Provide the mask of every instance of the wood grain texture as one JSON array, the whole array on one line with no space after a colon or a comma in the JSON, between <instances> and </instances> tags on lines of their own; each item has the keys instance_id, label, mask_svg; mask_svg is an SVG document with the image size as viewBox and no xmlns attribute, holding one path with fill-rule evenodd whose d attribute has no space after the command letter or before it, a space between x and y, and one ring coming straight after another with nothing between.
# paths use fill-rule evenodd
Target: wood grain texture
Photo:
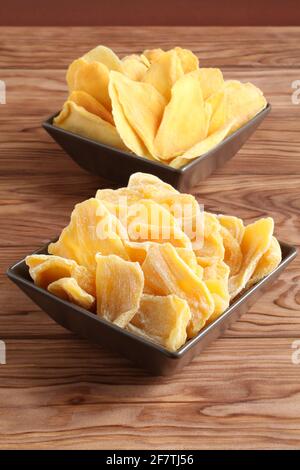
<instances>
[{"instance_id":1,"label":"wood grain texture","mask_svg":"<svg viewBox=\"0 0 300 470\"><path fill-rule=\"evenodd\" d=\"M265 215L274 216L278 239L300 246L300 105L292 105L292 81L300 79L300 28L156 28L0 28L0 80L5 80L7 87L7 104L0 107L0 194L1 202L0 253L0 338L7 343L7 365L0 365L0 448L85 448L128 449L137 447L146 449L271 448L300 448L300 365L292 364L293 341L300 338L300 262L297 258L257 303L217 341L180 373L170 378L153 378L116 355L87 343L57 325L7 280L4 273L7 267L58 234L67 221L75 203L93 195L98 188L112 186L111 182L85 173L54 143L41 127L41 122L61 107L66 95L65 68L72 59L99 43L107 44L123 55L151 47L180 45L194 49L204 66L222 66L226 77L253 82L263 89L273 107L272 112L234 159L194 190L195 194L208 210L238 215L248 222Z\"/></svg>"}]
</instances>

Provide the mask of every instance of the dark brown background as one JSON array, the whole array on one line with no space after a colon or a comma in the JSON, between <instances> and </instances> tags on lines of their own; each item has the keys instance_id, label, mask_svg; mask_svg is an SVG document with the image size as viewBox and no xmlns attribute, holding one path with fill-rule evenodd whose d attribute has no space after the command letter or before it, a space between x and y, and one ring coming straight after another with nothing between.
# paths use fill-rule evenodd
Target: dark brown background
<instances>
[{"instance_id":1,"label":"dark brown background","mask_svg":"<svg viewBox=\"0 0 300 470\"><path fill-rule=\"evenodd\" d=\"M21 25L28 26L39 25L43 26L76 25L162 25L281 25L300 25L300 11L299 0L149 0L53 0L49 1L33 0L10 0L6 2L2 0L0 4L0 25L7 26L11 25L16 26Z\"/></svg>"}]
</instances>

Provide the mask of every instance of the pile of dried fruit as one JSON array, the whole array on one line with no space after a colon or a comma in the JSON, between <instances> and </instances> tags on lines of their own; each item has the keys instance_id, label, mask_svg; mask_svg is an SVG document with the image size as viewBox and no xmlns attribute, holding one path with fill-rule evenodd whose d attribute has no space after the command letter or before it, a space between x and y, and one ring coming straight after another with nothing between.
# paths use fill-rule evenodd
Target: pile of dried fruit
<instances>
[{"instance_id":1,"label":"pile of dried fruit","mask_svg":"<svg viewBox=\"0 0 300 470\"><path fill-rule=\"evenodd\" d=\"M98 46L71 64L67 73L67 81L70 94L60 113L54 120L55 125L75 133L120 149L130 151L137 155L162 162L176 168L181 167L193 159L202 155L220 143L224 138L247 122L265 107L267 103L260 89L250 83L242 83L236 80L224 80L221 69L199 67L198 58L189 50L178 47L167 51L159 49L145 51L140 55L130 55L121 59L110 49L103 46Z\"/></svg>"},{"instance_id":2,"label":"pile of dried fruit","mask_svg":"<svg viewBox=\"0 0 300 470\"><path fill-rule=\"evenodd\" d=\"M72 213L70 223L63 230L57 242L49 244L49 255L30 255L26 259L30 274L35 283L60 297L92 311L104 318L162 345L171 350L176 350L185 343L186 339L195 336L207 322L213 321L224 312L233 298L244 289L252 285L276 268L281 259L281 249L273 233L274 223L272 218L263 218L246 226L238 217L201 212L199 205L192 195L182 194L153 175L138 173L131 176L127 187L115 190L109 189L98 190L96 196L76 205Z\"/></svg>"}]
</instances>

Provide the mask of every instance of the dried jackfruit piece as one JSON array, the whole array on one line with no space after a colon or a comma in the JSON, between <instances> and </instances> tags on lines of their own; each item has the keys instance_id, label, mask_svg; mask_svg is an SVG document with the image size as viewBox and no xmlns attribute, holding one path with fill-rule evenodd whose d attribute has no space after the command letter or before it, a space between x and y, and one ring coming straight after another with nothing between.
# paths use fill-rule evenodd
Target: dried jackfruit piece
<instances>
[{"instance_id":1,"label":"dried jackfruit piece","mask_svg":"<svg viewBox=\"0 0 300 470\"><path fill-rule=\"evenodd\" d=\"M241 248L243 259L240 271L229 279L229 291L232 299L244 288L251 278L255 270L258 263L261 258L269 248L271 244L274 226L274 222L272 218L268 217L269 218L263 218L253 223L246 226L243 238L241 244Z\"/></svg>"},{"instance_id":2,"label":"dried jackfruit piece","mask_svg":"<svg viewBox=\"0 0 300 470\"><path fill-rule=\"evenodd\" d=\"M145 260L150 247L157 242L145 241L147 242L135 242L127 240L123 242L125 246L130 260L134 262L138 262L142 265ZM193 250L189 248L179 247L175 247L176 251L183 261L195 272L202 278L202 271L199 270L196 256Z\"/></svg>"},{"instance_id":3,"label":"dried jackfruit piece","mask_svg":"<svg viewBox=\"0 0 300 470\"><path fill-rule=\"evenodd\" d=\"M111 124L98 116L87 111L86 109L72 101L66 101L59 115L54 118L53 123L57 126L61 128L74 133L122 150L127 150L115 127Z\"/></svg>"},{"instance_id":4,"label":"dried jackfruit piece","mask_svg":"<svg viewBox=\"0 0 300 470\"><path fill-rule=\"evenodd\" d=\"M210 104L212 108L212 113L209 125L208 136L216 132L221 129L226 125L227 115L227 96L224 90L220 90L210 95L206 102Z\"/></svg>"},{"instance_id":5,"label":"dried jackfruit piece","mask_svg":"<svg viewBox=\"0 0 300 470\"><path fill-rule=\"evenodd\" d=\"M251 119L263 109L267 106L267 102L261 90L251 83L242 83L236 80L225 81L224 87L227 97L227 123L235 119L235 123L231 130L232 133Z\"/></svg>"},{"instance_id":6,"label":"dried jackfruit piece","mask_svg":"<svg viewBox=\"0 0 300 470\"><path fill-rule=\"evenodd\" d=\"M152 158L144 143L132 126L127 118L120 100L117 88L116 88L114 80L111 80L109 84L109 93L112 105L112 112L115 124L119 134L123 141L126 146L133 152L137 155L152 159Z\"/></svg>"},{"instance_id":7,"label":"dried jackfruit piece","mask_svg":"<svg viewBox=\"0 0 300 470\"><path fill-rule=\"evenodd\" d=\"M105 64L98 62L92 62L90 63L81 58L76 60L69 66L66 77L68 86L70 93L77 90L84 91L95 98L99 102L109 111L111 110L111 103L108 91L109 79L109 71Z\"/></svg>"},{"instance_id":8,"label":"dried jackfruit piece","mask_svg":"<svg viewBox=\"0 0 300 470\"><path fill-rule=\"evenodd\" d=\"M49 284L47 289L51 293L64 300L67 300L85 309L90 310L94 307L95 303L95 299L92 295L88 294L85 290L81 288L75 278L69 277L61 278Z\"/></svg>"},{"instance_id":9,"label":"dried jackfruit piece","mask_svg":"<svg viewBox=\"0 0 300 470\"><path fill-rule=\"evenodd\" d=\"M74 260L52 255L41 255L35 254L26 257L25 262L29 268L29 272L35 284L43 288L47 288L48 285L60 279L60 278L73 277L78 282L79 286L93 296L95 293L95 280L93 276L86 267L78 265Z\"/></svg>"},{"instance_id":10,"label":"dried jackfruit piece","mask_svg":"<svg viewBox=\"0 0 300 470\"><path fill-rule=\"evenodd\" d=\"M144 50L142 55L146 57L149 62L152 63L156 61L160 56L164 54L165 51L160 48L155 48L157 49L145 50Z\"/></svg>"},{"instance_id":11,"label":"dried jackfruit piece","mask_svg":"<svg viewBox=\"0 0 300 470\"><path fill-rule=\"evenodd\" d=\"M130 176L128 184L129 189L139 193L141 198L151 199L161 205L168 210L175 219L181 229L190 239L194 248L197 248L199 243L202 241L202 237L198 236L203 226L203 217L198 203L193 195L180 193L170 185L162 181L155 176L142 173L136 173Z\"/></svg>"},{"instance_id":12,"label":"dried jackfruit piece","mask_svg":"<svg viewBox=\"0 0 300 470\"><path fill-rule=\"evenodd\" d=\"M210 265L204 268L203 273L203 278L208 288L214 299L214 304L215 306L213 314L210 317L208 321L210 323L220 316L229 306L230 298L228 287L228 283L230 270L226 263L219 259L213 261Z\"/></svg>"},{"instance_id":13,"label":"dried jackfruit piece","mask_svg":"<svg viewBox=\"0 0 300 470\"><path fill-rule=\"evenodd\" d=\"M206 100L214 93L219 91L223 87L224 83L223 75L220 69L216 68L199 68L195 73L200 83L203 95L203 99Z\"/></svg>"},{"instance_id":14,"label":"dried jackfruit piece","mask_svg":"<svg viewBox=\"0 0 300 470\"><path fill-rule=\"evenodd\" d=\"M142 80L150 65L150 64L146 57L140 56L136 54L132 54L132 55L127 56L122 59L122 72L131 79L134 80Z\"/></svg>"},{"instance_id":15,"label":"dried jackfruit piece","mask_svg":"<svg viewBox=\"0 0 300 470\"><path fill-rule=\"evenodd\" d=\"M67 100L73 102L79 106L83 107L89 112L96 115L113 125L114 123L112 115L110 111L109 111L99 102L92 96L85 92L77 90L72 92Z\"/></svg>"},{"instance_id":16,"label":"dried jackfruit piece","mask_svg":"<svg viewBox=\"0 0 300 470\"><path fill-rule=\"evenodd\" d=\"M242 240L244 234L245 228L243 221L239 218L238 217L221 214L218 214L218 219L223 227L225 227L237 241L240 244Z\"/></svg>"},{"instance_id":17,"label":"dried jackfruit piece","mask_svg":"<svg viewBox=\"0 0 300 470\"><path fill-rule=\"evenodd\" d=\"M191 337L198 333L214 310L214 303L213 298L206 285L187 265L181 258L171 244L168 243L164 244L153 244L148 251L146 258L142 266L145 279L145 292L154 295L165 295L174 294L187 301L192 312L192 316L187 329L188 337Z\"/></svg>"},{"instance_id":18,"label":"dried jackfruit piece","mask_svg":"<svg viewBox=\"0 0 300 470\"><path fill-rule=\"evenodd\" d=\"M173 50L175 51L179 58L181 62L182 68L184 73L188 73L198 69L199 65L199 61L196 55L190 50L179 47L175 47Z\"/></svg>"},{"instance_id":19,"label":"dried jackfruit piece","mask_svg":"<svg viewBox=\"0 0 300 470\"><path fill-rule=\"evenodd\" d=\"M204 223L203 246L199 249L194 251L198 257L203 257L218 258L223 260L225 251L224 249L223 240L221 233L221 226L216 215L208 212L204 212Z\"/></svg>"},{"instance_id":20,"label":"dried jackfruit piece","mask_svg":"<svg viewBox=\"0 0 300 470\"><path fill-rule=\"evenodd\" d=\"M183 232L170 212L161 205L150 199L142 199L137 203L131 205L128 209L127 228L129 239L133 241L151 241L160 243L169 242L174 246L191 248L191 242L187 235Z\"/></svg>"},{"instance_id":21,"label":"dried jackfruit piece","mask_svg":"<svg viewBox=\"0 0 300 470\"><path fill-rule=\"evenodd\" d=\"M151 174L136 172L130 176L128 183L128 189L138 191L141 195L142 198L153 198L159 195L163 192L172 193L178 195L180 194L174 187L167 183L166 183L157 177Z\"/></svg>"},{"instance_id":22,"label":"dried jackfruit piece","mask_svg":"<svg viewBox=\"0 0 300 470\"><path fill-rule=\"evenodd\" d=\"M134 316L128 326L128 329L165 347L171 351L175 351L181 347L185 342L187 337L186 329L191 317L191 312L187 302L175 295L159 296L143 295L141 299L139 310Z\"/></svg>"},{"instance_id":23,"label":"dried jackfruit piece","mask_svg":"<svg viewBox=\"0 0 300 470\"><path fill-rule=\"evenodd\" d=\"M123 127L117 117L120 106L128 123L135 133L144 144L151 156L156 157L154 149L154 139L161 121L166 102L162 95L149 83L138 82L130 79L121 73L115 72L110 72L110 89L115 90L116 98L120 104L113 107L113 114L116 126L122 138L125 133ZM126 139L126 144L134 151L130 143Z\"/></svg>"},{"instance_id":24,"label":"dried jackfruit piece","mask_svg":"<svg viewBox=\"0 0 300 470\"><path fill-rule=\"evenodd\" d=\"M175 158L170 162L170 166L174 168L180 168L188 163L192 160L203 155L213 148L217 146L221 142L228 136L233 126L233 122L229 122L228 124L211 134L203 140L199 142L187 151L182 155Z\"/></svg>"},{"instance_id":25,"label":"dried jackfruit piece","mask_svg":"<svg viewBox=\"0 0 300 470\"><path fill-rule=\"evenodd\" d=\"M82 56L82 59L90 63L95 62L99 62L103 64L110 70L121 71L122 67L121 61L117 55L109 48L100 44Z\"/></svg>"},{"instance_id":26,"label":"dried jackfruit piece","mask_svg":"<svg viewBox=\"0 0 300 470\"><path fill-rule=\"evenodd\" d=\"M185 153L185 152L207 136L211 110L209 105L209 110L203 99L202 91L196 76L192 72L179 78L171 89L171 98L164 111L162 120L155 138L155 149L159 157L163 160L169 160L174 157Z\"/></svg>"},{"instance_id":27,"label":"dried jackfruit piece","mask_svg":"<svg viewBox=\"0 0 300 470\"><path fill-rule=\"evenodd\" d=\"M127 259L127 254L122 240L127 237L126 231L117 218L113 216L99 199L92 198L76 205L71 215L70 223L63 230L58 241L49 245L48 250L50 254L72 259L81 265L94 272L96 267L95 255L99 252L104 255L115 254Z\"/></svg>"},{"instance_id":28,"label":"dried jackfruit piece","mask_svg":"<svg viewBox=\"0 0 300 470\"><path fill-rule=\"evenodd\" d=\"M241 267L243 257L239 242L238 242L224 226L221 226L221 234L225 251L224 255L224 259L225 263L229 266L230 270L230 275L232 276L238 273Z\"/></svg>"},{"instance_id":29,"label":"dried jackfruit piece","mask_svg":"<svg viewBox=\"0 0 300 470\"><path fill-rule=\"evenodd\" d=\"M245 287L249 288L264 277L270 273L280 264L282 257L280 244L275 237L272 237L270 246L260 259L257 264L253 274Z\"/></svg>"},{"instance_id":30,"label":"dried jackfruit piece","mask_svg":"<svg viewBox=\"0 0 300 470\"><path fill-rule=\"evenodd\" d=\"M97 312L99 315L123 328L129 323L137 311L139 307L144 285L144 277L140 264L127 261L115 255L103 256L97 253L96 258L97 263L96 278L97 302Z\"/></svg>"},{"instance_id":31,"label":"dried jackfruit piece","mask_svg":"<svg viewBox=\"0 0 300 470\"><path fill-rule=\"evenodd\" d=\"M166 102L170 101L171 95L171 91L172 87L177 81L184 73L179 55L177 54L175 50L171 50L166 52L161 53L154 62L152 62L149 68L143 78L143 82L150 84L165 98Z\"/></svg>"}]
</instances>

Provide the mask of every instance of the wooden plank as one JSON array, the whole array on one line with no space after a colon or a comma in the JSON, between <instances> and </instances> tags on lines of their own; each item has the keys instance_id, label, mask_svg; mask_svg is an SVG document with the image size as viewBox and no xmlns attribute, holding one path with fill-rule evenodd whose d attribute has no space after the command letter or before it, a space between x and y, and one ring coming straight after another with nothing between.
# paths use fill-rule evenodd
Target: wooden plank
<instances>
[{"instance_id":1,"label":"wooden plank","mask_svg":"<svg viewBox=\"0 0 300 470\"><path fill-rule=\"evenodd\" d=\"M299 367L291 362L292 342L284 339L274 340L224 339L214 343L179 374L172 377L151 377L110 354L84 344L70 341L13 341L7 343L7 365L0 367L0 402L1 448L8 449L17 446L21 449L31 448L124 449L141 448L154 449L277 448L294 448L300 446L300 414Z\"/></svg>"},{"instance_id":2,"label":"wooden plank","mask_svg":"<svg viewBox=\"0 0 300 470\"><path fill-rule=\"evenodd\" d=\"M0 68L35 68L39 69L64 68L73 60L99 44L103 44L113 48L121 57L130 53L136 53L148 48L162 47L168 49L178 45L192 49L207 66L238 67L264 67L268 66L277 67L287 66L294 67L300 65L299 27L184 27L108 27L103 27L37 27L2 27L0 33Z\"/></svg>"}]
</instances>

